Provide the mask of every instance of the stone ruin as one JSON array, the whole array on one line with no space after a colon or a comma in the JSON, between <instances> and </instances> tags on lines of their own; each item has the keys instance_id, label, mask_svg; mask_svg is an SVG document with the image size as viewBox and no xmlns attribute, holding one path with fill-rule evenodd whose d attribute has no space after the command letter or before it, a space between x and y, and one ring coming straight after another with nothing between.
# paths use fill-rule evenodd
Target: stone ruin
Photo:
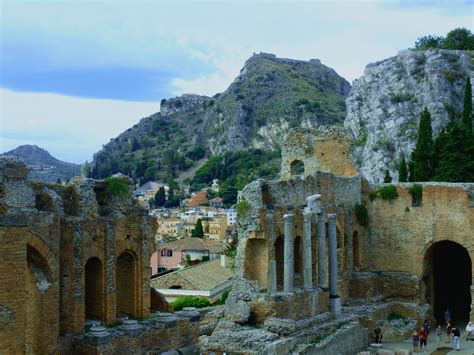
<instances>
[{"instance_id":1,"label":"stone ruin","mask_svg":"<svg viewBox=\"0 0 474 355\"><path fill-rule=\"evenodd\" d=\"M105 182L89 179L75 180L66 186L28 181L26 165L18 159L2 157L0 161L0 353L32 353L45 354L74 353L87 354L125 352L163 351L197 343L199 314L195 311L179 312L165 316L158 313L151 317L150 270L149 260L155 249L155 221L133 203L131 193L121 197L109 195ZM135 319L146 319L138 324Z\"/></svg>"},{"instance_id":2,"label":"stone ruin","mask_svg":"<svg viewBox=\"0 0 474 355\"><path fill-rule=\"evenodd\" d=\"M413 326L424 319L431 319L433 325L441 307L435 302L442 297L433 285L437 282L433 264L439 263L433 250L443 247L444 242L455 243L466 250L469 258L474 253L473 212L470 197L474 184L423 183L423 204L415 208L409 190L412 184L400 184L395 187L399 198L390 201L382 200L378 191L383 186L369 185L352 165L349 158L351 141L343 127L322 127L318 129L295 129L288 134L283 145L280 179L273 181L257 180L247 185L239 195L238 243L233 287L225 306L225 316L218 323L211 336L200 337L201 349L207 351L283 354L288 353L348 354L367 349L376 325L382 326L389 338L409 336ZM468 277L463 286L467 296L474 292L470 260L466 265ZM404 328L398 333L393 331L393 314L403 320ZM355 211L363 205L368 221ZM296 164L302 165L299 170L294 169Z\"/></svg>"}]
</instances>

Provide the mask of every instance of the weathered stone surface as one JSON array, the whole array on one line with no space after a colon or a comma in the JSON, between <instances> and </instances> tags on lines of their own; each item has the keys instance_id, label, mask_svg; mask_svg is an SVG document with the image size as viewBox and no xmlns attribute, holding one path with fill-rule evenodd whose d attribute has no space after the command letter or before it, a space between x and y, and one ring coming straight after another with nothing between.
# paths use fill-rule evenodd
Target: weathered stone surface
<instances>
[{"instance_id":1,"label":"weathered stone surface","mask_svg":"<svg viewBox=\"0 0 474 355\"><path fill-rule=\"evenodd\" d=\"M408 161L416 142L420 113L425 107L431 112L433 132L436 136L448 122L448 109L451 104L459 113L462 109L466 76L474 77L474 66L469 51L439 50L420 51L404 50L396 56L367 66L363 76L356 80L346 101L347 115L344 125L353 132L356 142L353 153L354 160L361 173L369 182L378 183L383 181L384 172L387 168L396 181L398 177L398 166L402 153Z\"/></svg>"},{"instance_id":2,"label":"weathered stone surface","mask_svg":"<svg viewBox=\"0 0 474 355\"><path fill-rule=\"evenodd\" d=\"M251 309L249 305L244 301L237 298L236 295L231 293L228 297L226 301L225 315L226 319L232 322L239 323L245 323L249 318Z\"/></svg>"}]
</instances>

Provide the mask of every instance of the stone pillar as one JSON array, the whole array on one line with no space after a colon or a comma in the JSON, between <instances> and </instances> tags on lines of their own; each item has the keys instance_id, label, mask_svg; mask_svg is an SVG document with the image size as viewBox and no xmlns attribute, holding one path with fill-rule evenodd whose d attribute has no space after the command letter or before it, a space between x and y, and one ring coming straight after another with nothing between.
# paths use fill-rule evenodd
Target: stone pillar
<instances>
[{"instance_id":1,"label":"stone pillar","mask_svg":"<svg viewBox=\"0 0 474 355\"><path fill-rule=\"evenodd\" d=\"M293 234L294 224L293 226L294 214L286 214L283 216L284 224L284 292L289 293L293 292L294 282L294 241Z\"/></svg>"},{"instance_id":2,"label":"stone pillar","mask_svg":"<svg viewBox=\"0 0 474 355\"><path fill-rule=\"evenodd\" d=\"M324 209L321 207L320 213L318 213L318 284L321 289L327 290L327 273L326 250L326 233L324 213Z\"/></svg>"},{"instance_id":3,"label":"stone pillar","mask_svg":"<svg viewBox=\"0 0 474 355\"><path fill-rule=\"evenodd\" d=\"M273 206L268 206L266 216L266 223L268 227L268 245L269 249L268 254L268 262L267 285L267 293L271 295L275 294L277 290L276 260L275 259L275 228L273 216Z\"/></svg>"},{"instance_id":4,"label":"stone pillar","mask_svg":"<svg viewBox=\"0 0 474 355\"><path fill-rule=\"evenodd\" d=\"M312 261L311 238L311 225L313 212L312 212L310 207L305 207L303 215L304 219L303 240L303 253L304 271L303 275L304 279L304 289L313 289L312 280Z\"/></svg>"},{"instance_id":5,"label":"stone pillar","mask_svg":"<svg viewBox=\"0 0 474 355\"><path fill-rule=\"evenodd\" d=\"M330 300L331 312L335 315L339 315L341 312L341 306L340 299L338 295L337 284L337 268L338 264L337 259L337 241L336 220L337 214L327 214L328 221L329 249L329 284Z\"/></svg>"}]
</instances>

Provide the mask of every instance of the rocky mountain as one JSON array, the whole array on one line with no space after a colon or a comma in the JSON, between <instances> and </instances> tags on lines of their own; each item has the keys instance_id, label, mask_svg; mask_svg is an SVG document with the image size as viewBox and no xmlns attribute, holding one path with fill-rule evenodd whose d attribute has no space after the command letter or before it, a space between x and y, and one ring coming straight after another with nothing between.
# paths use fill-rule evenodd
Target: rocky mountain
<instances>
[{"instance_id":1,"label":"rocky mountain","mask_svg":"<svg viewBox=\"0 0 474 355\"><path fill-rule=\"evenodd\" d=\"M322 124L342 124L346 115L345 99L350 89L350 84L333 70L316 59L305 61L278 58L272 54L261 53L254 55L246 61L239 75L226 91L211 97L188 94L161 102L160 112L144 118L140 122L105 145L102 150L95 155L92 165L92 177L103 177L120 171L136 178L153 179L189 169L200 159L226 151L256 148L267 150L278 150L285 134L291 127L315 127Z\"/></svg>"},{"instance_id":2,"label":"rocky mountain","mask_svg":"<svg viewBox=\"0 0 474 355\"><path fill-rule=\"evenodd\" d=\"M51 156L49 152L35 145L22 145L14 149L0 155L5 156L12 156L22 158L30 169L30 178L36 180L47 182L56 182L58 178L64 180L71 178L71 177L80 175L81 171L81 165L61 161Z\"/></svg>"},{"instance_id":3,"label":"rocky mountain","mask_svg":"<svg viewBox=\"0 0 474 355\"><path fill-rule=\"evenodd\" d=\"M431 114L432 119L433 135L436 136L448 123L448 110L452 106L456 112L462 111L466 76L474 77L474 52L468 51L435 49L423 51L413 50L406 50L391 58L368 65L363 76L354 82L352 89L346 101L347 115L344 125L353 132L357 143L352 153L352 157L363 175L371 182L383 182L384 170L388 169L396 182L398 178L397 168L402 155L408 160L416 143L420 112L426 107Z\"/></svg>"}]
</instances>

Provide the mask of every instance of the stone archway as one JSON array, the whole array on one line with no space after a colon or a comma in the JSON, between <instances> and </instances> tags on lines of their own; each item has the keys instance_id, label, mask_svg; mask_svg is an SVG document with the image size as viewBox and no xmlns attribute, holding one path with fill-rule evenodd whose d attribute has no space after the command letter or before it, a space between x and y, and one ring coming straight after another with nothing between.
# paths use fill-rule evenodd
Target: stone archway
<instances>
[{"instance_id":1,"label":"stone archway","mask_svg":"<svg viewBox=\"0 0 474 355\"><path fill-rule=\"evenodd\" d=\"M290 173L292 177L303 177L305 172L305 167L303 161L299 160L294 160L296 161L291 162L290 167Z\"/></svg>"},{"instance_id":2,"label":"stone archway","mask_svg":"<svg viewBox=\"0 0 474 355\"><path fill-rule=\"evenodd\" d=\"M103 265L100 259L96 257L91 257L86 263L84 270L84 297L85 319L104 321L104 290L103 269Z\"/></svg>"},{"instance_id":3,"label":"stone archway","mask_svg":"<svg viewBox=\"0 0 474 355\"><path fill-rule=\"evenodd\" d=\"M300 236L296 236L294 240L294 285L297 286L302 286L303 284L303 250L302 239Z\"/></svg>"},{"instance_id":4,"label":"stone archway","mask_svg":"<svg viewBox=\"0 0 474 355\"><path fill-rule=\"evenodd\" d=\"M470 288L472 281L472 266L471 259L467 250L461 245L451 241L445 240L435 243L429 247L425 254L424 261L424 278L425 296L426 302L430 304L433 316L439 324L443 324L444 320L444 312L448 306L452 313L453 323L460 324L468 321L470 316L471 296Z\"/></svg>"},{"instance_id":5,"label":"stone archway","mask_svg":"<svg viewBox=\"0 0 474 355\"><path fill-rule=\"evenodd\" d=\"M25 349L27 353L47 353L47 346L50 335L48 332L48 323L52 321L51 316L51 312L48 312L48 307L51 307L54 300L50 290L52 281L51 278L51 271L46 261L38 250L27 244L27 266L25 282L25 291L26 295L25 302L26 311L25 336Z\"/></svg>"},{"instance_id":6,"label":"stone archway","mask_svg":"<svg viewBox=\"0 0 474 355\"><path fill-rule=\"evenodd\" d=\"M116 316L124 315L131 316L136 316L137 312L136 308L137 300L136 294L137 292L137 287L136 283L137 279L136 275L137 271L136 258L134 254L130 251L125 251L118 256L116 266Z\"/></svg>"},{"instance_id":7,"label":"stone archway","mask_svg":"<svg viewBox=\"0 0 474 355\"><path fill-rule=\"evenodd\" d=\"M282 236L280 236L276 238L274 245L275 249L276 275L277 273L277 290L283 290L284 268L284 240Z\"/></svg>"}]
</instances>

